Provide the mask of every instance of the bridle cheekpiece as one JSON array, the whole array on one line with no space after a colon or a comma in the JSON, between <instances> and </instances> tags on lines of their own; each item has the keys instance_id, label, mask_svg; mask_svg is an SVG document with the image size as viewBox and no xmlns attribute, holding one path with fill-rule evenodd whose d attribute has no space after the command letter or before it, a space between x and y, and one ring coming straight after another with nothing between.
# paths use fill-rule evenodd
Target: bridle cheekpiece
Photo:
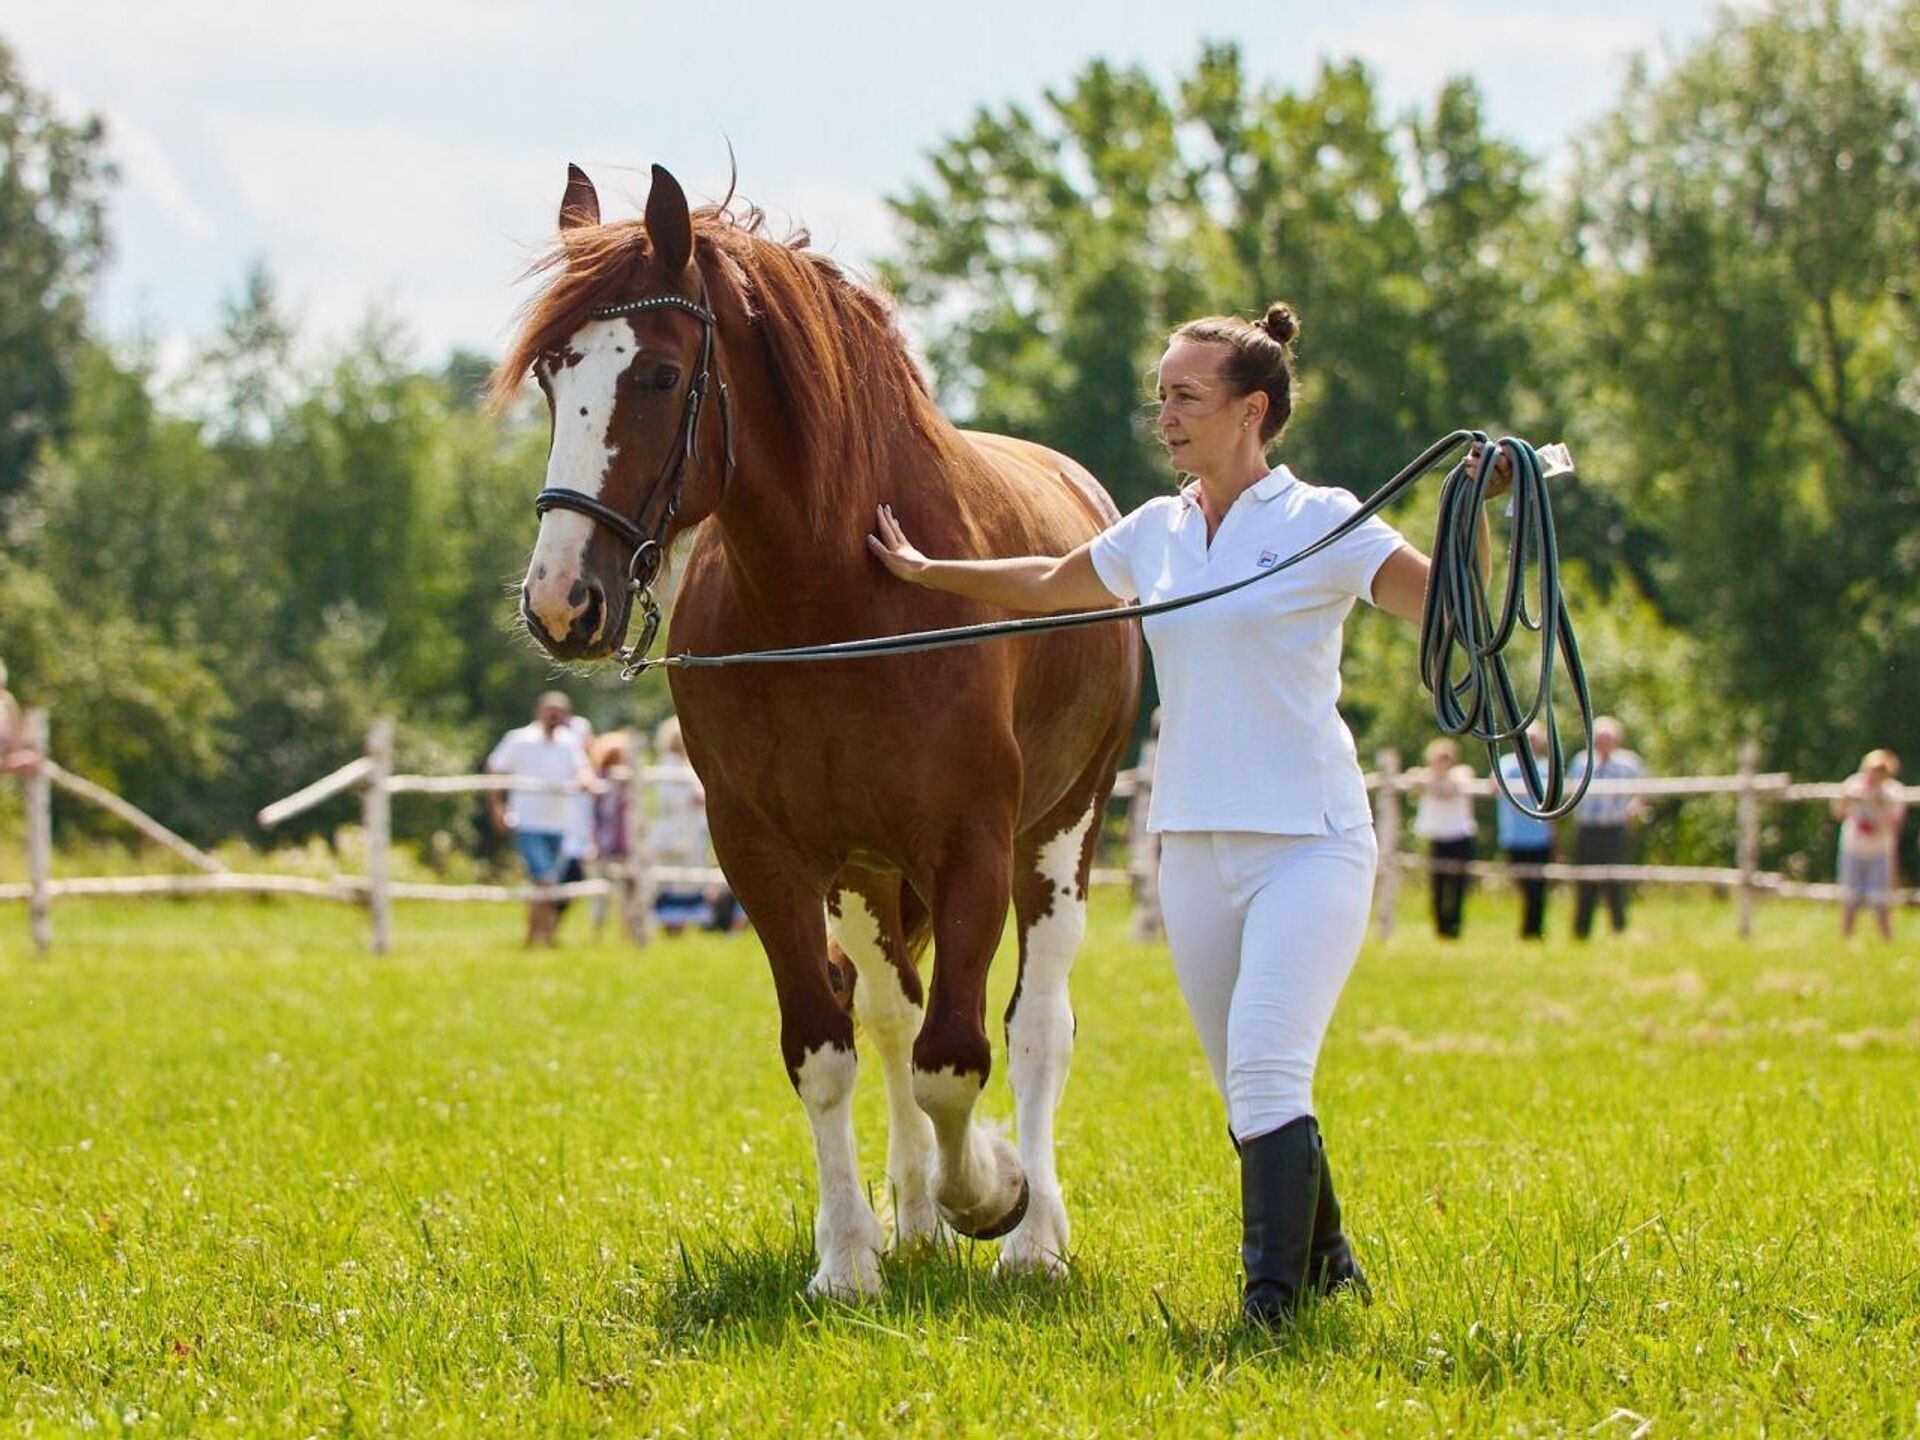
<instances>
[{"instance_id":1,"label":"bridle cheekpiece","mask_svg":"<svg viewBox=\"0 0 1920 1440\"><path fill-rule=\"evenodd\" d=\"M703 325L698 367L690 383L681 416L676 443L652 489L642 501L639 517L631 518L578 490L545 487L535 496L536 515L543 517L552 509L566 509L585 516L615 533L633 549L627 568L627 591L643 613L639 639L615 651L627 680L640 672L660 626L661 613L651 588L664 559L664 548L681 502L687 464L696 457L699 423L712 373L716 315L706 303L704 289L699 303L676 294L663 294L602 306L587 313L590 320L612 319L653 310L676 309L692 315ZM718 382L725 448L723 486L734 465L733 429L729 390L724 379ZM659 499L658 516L648 525L647 516Z\"/></svg>"}]
</instances>

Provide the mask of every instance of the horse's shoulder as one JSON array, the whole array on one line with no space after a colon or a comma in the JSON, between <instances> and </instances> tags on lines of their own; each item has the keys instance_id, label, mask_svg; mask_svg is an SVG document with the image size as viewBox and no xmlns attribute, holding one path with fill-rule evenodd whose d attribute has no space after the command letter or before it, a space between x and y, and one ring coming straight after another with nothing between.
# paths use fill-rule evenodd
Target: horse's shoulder
<instances>
[{"instance_id":1,"label":"horse's shoulder","mask_svg":"<svg viewBox=\"0 0 1920 1440\"><path fill-rule=\"evenodd\" d=\"M1120 512L1104 487L1084 465L1064 454L1040 443L990 432L964 430L959 433L969 445L997 474L1017 482L1048 476L1059 481L1079 501L1093 521L1102 528L1120 519Z\"/></svg>"}]
</instances>

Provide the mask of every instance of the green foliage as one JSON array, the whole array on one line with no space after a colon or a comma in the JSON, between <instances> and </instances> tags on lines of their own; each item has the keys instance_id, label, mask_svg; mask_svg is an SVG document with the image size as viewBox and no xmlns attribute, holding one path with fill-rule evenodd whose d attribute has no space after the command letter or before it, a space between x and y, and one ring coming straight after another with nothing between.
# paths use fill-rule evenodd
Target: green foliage
<instances>
[{"instance_id":1,"label":"green foliage","mask_svg":"<svg viewBox=\"0 0 1920 1440\"><path fill-rule=\"evenodd\" d=\"M0 461L0 503L20 489L45 444L63 434L76 386L73 368L81 352L89 287L107 253L103 190L114 174L103 153L104 130L97 116L74 123L60 118L48 97L28 85L9 46L0 40L0 258Z\"/></svg>"},{"instance_id":2,"label":"green foliage","mask_svg":"<svg viewBox=\"0 0 1920 1440\"><path fill-rule=\"evenodd\" d=\"M1700 683L1723 709L1755 723L1773 763L1814 773L1838 774L1872 744L1920 747L1920 401L1914 378L1920 367L1920 88L1908 15L1869 9L1863 22L1837 4L1782 0L1760 16L1730 17L1667 77L1636 75L1621 106L1585 150L1575 220L1589 300L1582 306L1596 452L1605 455L1616 492L1659 540L1649 568L1663 610L1700 640Z\"/></svg>"},{"instance_id":3,"label":"green foliage","mask_svg":"<svg viewBox=\"0 0 1920 1440\"><path fill-rule=\"evenodd\" d=\"M1368 492L1432 439L1465 421L1496 429L1538 408L1528 390L1533 335L1525 320L1548 245L1526 156L1485 132L1477 89L1468 80L1447 84L1429 115L1382 117L1372 78L1358 62L1324 66L1305 95L1250 83L1235 47L1211 46L1170 96L1143 73L1094 62L1037 117L1020 106L978 114L967 132L932 152L933 177L894 201L903 253L887 273L908 304L927 315L928 349L947 402L980 426L1036 437L1086 461L1128 508L1168 484L1145 403L1164 336L1178 322L1212 309L1254 314L1285 297L1303 314L1301 400L1284 451L1296 468Z\"/></svg>"},{"instance_id":4,"label":"green foliage","mask_svg":"<svg viewBox=\"0 0 1920 1440\"><path fill-rule=\"evenodd\" d=\"M542 468L542 430L477 414L459 391L417 369L393 327L374 321L316 372L296 362L296 338L264 273L254 274L200 367L179 386L200 418L159 407L153 377L142 365L85 347L69 437L51 451L12 510L0 592L17 692L55 711L58 755L198 840L244 832L255 809L351 759L375 714L401 716L400 765L452 772L474 770L501 728L521 722L552 667L513 631L510 595L532 531L527 499ZM402 835L467 826L470 806L421 800L398 809ZM604 679L582 689L607 721L625 719ZM330 810L303 825L328 827L341 817Z\"/></svg>"}]
</instances>

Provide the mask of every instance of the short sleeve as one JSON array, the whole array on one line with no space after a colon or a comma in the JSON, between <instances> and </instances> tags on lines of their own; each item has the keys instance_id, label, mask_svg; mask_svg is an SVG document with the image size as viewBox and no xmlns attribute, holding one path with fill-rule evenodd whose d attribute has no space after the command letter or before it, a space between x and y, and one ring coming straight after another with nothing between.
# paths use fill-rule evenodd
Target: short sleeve
<instances>
[{"instance_id":1,"label":"short sleeve","mask_svg":"<svg viewBox=\"0 0 1920 1440\"><path fill-rule=\"evenodd\" d=\"M1371 603L1373 579L1389 556L1405 542L1394 528L1376 515L1369 518L1326 551L1326 572L1333 589ZM1329 491L1336 514L1334 524L1343 523L1361 508L1361 501L1349 491L1333 489Z\"/></svg>"},{"instance_id":2,"label":"short sleeve","mask_svg":"<svg viewBox=\"0 0 1920 1440\"><path fill-rule=\"evenodd\" d=\"M512 767L516 745L516 735L509 731L496 745L489 755L485 764L485 770L489 773L512 773Z\"/></svg>"},{"instance_id":3,"label":"short sleeve","mask_svg":"<svg viewBox=\"0 0 1920 1440\"><path fill-rule=\"evenodd\" d=\"M1136 577L1135 558L1142 520L1151 506L1150 502L1133 511L1095 537L1089 547L1089 557L1102 584L1119 599L1130 602L1139 599L1140 587Z\"/></svg>"}]
</instances>

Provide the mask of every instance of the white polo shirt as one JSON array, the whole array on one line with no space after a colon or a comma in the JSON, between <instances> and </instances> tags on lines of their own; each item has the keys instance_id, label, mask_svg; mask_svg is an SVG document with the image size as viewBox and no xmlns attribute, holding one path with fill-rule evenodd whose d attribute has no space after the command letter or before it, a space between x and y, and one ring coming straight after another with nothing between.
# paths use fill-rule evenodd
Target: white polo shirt
<instances>
[{"instance_id":1,"label":"white polo shirt","mask_svg":"<svg viewBox=\"0 0 1920 1440\"><path fill-rule=\"evenodd\" d=\"M567 784L575 783L589 762L576 732L564 725L549 736L537 721L507 732L491 753L486 764L486 771ZM508 791L505 816L511 829L566 835L573 818L574 796L541 791Z\"/></svg>"},{"instance_id":2,"label":"white polo shirt","mask_svg":"<svg viewBox=\"0 0 1920 1440\"><path fill-rule=\"evenodd\" d=\"M1225 830L1294 835L1336 833L1371 818L1352 736L1338 713L1343 623L1356 598L1368 598L1380 564L1404 541L1377 516L1310 560L1234 594L1143 622L1161 697L1161 725L1148 823L1149 831ZM1177 598L1244 578L1294 555L1354 514L1361 502L1345 489L1307 485L1283 465L1241 494L1224 517L1210 547L1195 489L1149 501L1094 539L1089 555L1102 583L1119 598L1150 603Z\"/></svg>"}]
</instances>

